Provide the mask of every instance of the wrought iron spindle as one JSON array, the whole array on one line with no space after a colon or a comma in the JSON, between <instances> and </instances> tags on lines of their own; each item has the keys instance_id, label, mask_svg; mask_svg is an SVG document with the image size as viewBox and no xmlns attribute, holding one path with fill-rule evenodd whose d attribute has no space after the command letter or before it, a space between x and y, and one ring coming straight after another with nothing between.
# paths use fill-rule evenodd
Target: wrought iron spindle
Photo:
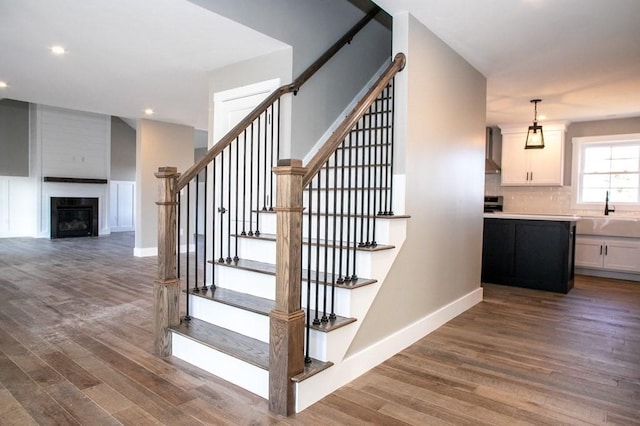
<instances>
[{"instance_id":1,"label":"wrought iron spindle","mask_svg":"<svg viewBox=\"0 0 640 426\"><path fill-rule=\"evenodd\" d=\"M250 153L249 157L250 161L249 170L249 224L249 229L248 236L254 236L253 227L253 209L252 205L253 199L253 182L254 160L254 128L255 120L251 125Z\"/></svg>"},{"instance_id":2,"label":"wrought iron spindle","mask_svg":"<svg viewBox=\"0 0 640 426\"><path fill-rule=\"evenodd\" d=\"M242 186L242 200L243 198L242 207L242 228L241 235L246 237L246 214L247 210L246 199L246 175L247 153L247 130L245 129L243 133L243 158L242 165L243 163Z\"/></svg>"},{"instance_id":3,"label":"wrought iron spindle","mask_svg":"<svg viewBox=\"0 0 640 426\"><path fill-rule=\"evenodd\" d=\"M211 240L212 252L211 257L213 260L211 263L211 285L210 287L212 291L216 289L215 280L215 259L216 225L216 187L216 161L214 160L211 164L212 170L211 174L212 182L212 198L211 196L212 203L211 212L212 210L211 221Z\"/></svg>"},{"instance_id":4,"label":"wrought iron spindle","mask_svg":"<svg viewBox=\"0 0 640 426\"><path fill-rule=\"evenodd\" d=\"M235 143L235 182L234 186L233 191L235 195L235 234L234 241L235 245L234 256L233 260L236 264L239 260L238 253L238 246L239 240L238 236L239 224L239 195L238 191L239 183L239 144L239 138L236 138ZM230 186L230 193L232 188Z\"/></svg>"},{"instance_id":5,"label":"wrought iron spindle","mask_svg":"<svg viewBox=\"0 0 640 426\"><path fill-rule=\"evenodd\" d=\"M365 248L371 246L371 220L372 222L371 213L371 194L374 190L374 185L372 184L371 177L372 168L376 166L372 162L372 151L375 147L376 138L375 137L374 119L375 109L374 111L375 101L369 109L368 124L369 128L368 133L368 138L366 151L367 155L367 160L363 162L363 174L366 169L366 203L366 238L364 244Z\"/></svg>"},{"instance_id":6,"label":"wrought iron spindle","mask_svg":"<svg viewBox=\"0 0 640 426\"><path fill-rule=\"evenodd\" d=\"M218 260L219 263L225 263L224 254L224 214L226 210L224 206L224 161L225 156L224 154L224 149L220 154L220 207L217 209L220 215L219 224L219 234L220 257Z\"/></svg>"},{"instance_id":7,"label":"wrought iron spindle","mask_svg":"<svg viewBox=\"0 0 640 426\"><path fill-rule=\"evenodd\" d=\"M394 177L393 173L394 169L394 134L393 130L395 118L395 108L393 104L395 100L395 78L393 78L390 83L391 87L390 90L392 106L390 109L390 128L393 129L389 132L390 138L390 164L389 171L390 175L389 190L389 208L387 214L391 216L394 215L393 210L393 186Z\"/></svg>"},{"instance_id":8,"label":"wrought iron spindle","mask_svg":"<svg viewBox=\"0 0 640 426\"><path fill-rule=\"evenodd\" d=\"M194 257L195 255L194 276L194 285L193 292L200 292L200 289L198 285L198 262L199 256L198 233L199 207L199 174L197 174L195 180L195 188L196 186L195 195L195 209L194 217L195 222L194 225L194 236L195 250ZM189 232L187 235L189 236Z\"/></svg>"},{"instance_id":9,"label":"wrought iron spindle","mask_svg":"<svg viewBox=\"0 0 640 426\"><path fill-rule=\"evenodd\" d=\"M257 144L256 175L256 196L255 200L256 214L256 229L254 234L257 238L260 234L259 226L260 220L260 193L261 183L260 185L261 165L260 161L261 153L261 143L262 135L261 128L262 114L257 119Z\"/></svg>"},{"instance_id":10,"label":"wrought iron spindle","mask_svg":"<svg viewBox=\"0 0 640 426\"><path fill-rule=\"evenodd\" d=\"M311 241L312 231L312 225L313 197L310 195L308 201L309 210L306 212L307 220L307 232L308 236L307 251L307 266L306 270L307 286L306 315L306 348L305 363L311 363L310 350L310 329L309 325L312 323L311 316L311 310L312 274L311 269L312 247ZM309 185L309 194L311 194L313 186L313 180Z\"/></svg>"},{"instance_id":11,"label":"wrought iron spindle","mask_svg":"<svg viewBox=\"0 0 640 426\"><path fill-rule=\"evenodd\" d=\"M327 309L327 301L328 297L327 293L328 279L328 250L329 252L328 241L329 215L330 213L328 208L329 206L329 162L327 161L324 166L325 174L325 189L324 187L325 196L324 211L325 209L324 220L324 261L323 276L324 280L323 293L323 313L321 321L324 322L328 322ZM320 254L320 241L318 238L318 254Z\"/></svg>"},{"instance_id":12,"label":"wrought iron spindle","mask_svg":"<svg viewBox=\"0 0 640 426\"><path fill-rule=\"evenodd\" d=\"M232 205L232 172L233 174L232 165L232 148L230 144L228 155L228 171L227 178L228 176L227 193L227 229L226 233L227 239L227 252L226 263L229 264L232 262L231 251L232 247L231 242L231 223L232 211L231 213Z\"/></svg>"},{"instance_id":13,"label":"wrought iron spindle","mask_svg":"<svg viewBox=\"0 0 640 426\"><path fill-rule=\"evenodd\" d=\"M277 156L274 162L274 156L276 140L275 131L276 126L275 122L274 109L275 103L271 105L270 110L271 111L270 116L271 124L270 122L271 138L271 146L270 150L271 160L270 165L272 167L276 166L278 157ZM269 206L268 210L273 212L273 203L274 183L273 185L274 173L269 173L270 181L269 202Z\"/></svg>"},{"instance_id":14,"label":"wrought iron spindle","mask_svg":"<svg viewBox=\"0 0 640 426\"><path fill-rule=\"evenodd\" d=\"M340 229L339 233L340 237L339 246L339 250L338 271L339 275L337 281L339 284L343 284L345 275L342 274L343 268L344 238L344 224L345 216L344 205L345 183L345 155L347 140L350 136L348 135L342 143L342 146L340 150L340 191L340 208L339 225Z\"/></svg>"},{"instance_id":15,"label":"wrought iron spindle","mask_svg":"<svg viewBox=\"0 0 640 426\"><path fill-rule=\"evenodd\" d=\"M203 215L204 213L203 222L203 231L204 235L203 240L203 255L202 259L203 269L203 280L202 291L207 292L207 213L208 173L208 167L204 167L204 186Z\"/></svg>"},{"instance_id":16,"label":"wrought iron spindle","mask_svg":"<svg viewBox=\"0 0 640 426\"><path fill-rule=\"evenodd\" d=\"M346 220L347 224L346 228L346 239L345 243L346 249L346 264L344 280L346 282L351 280L350 259L351 234L352 212L352 195L353 189L352 183L353 149L353 145L354 132L352 131L349 135L349 141L348 146L344 146L347 151L348 155L347 173L348 173L346 190L347 198ZM357 139L357 134L354 135ZM354 221L354 227L355 225L355 219Z\"/></svg>"},{"instance_id":17,"label":"wrought iron spindle","mask_svg":"<svg viewBox=\"0 0 640 426\"><path fill-rule=\"evenodd\" d=\"M315 275L315 317L313 321L313 325L319 325L321 322L318 316L319 314L319 287L320 283L319 278L320 271L319 270L319 255L318 250L319 246L320 224L320 173L318 173L317 178L318 188L317 186L316 193L317 198L316 201L318 206L315 214L316 218L316 232ZM312 199L314 195L313 192L313 188L310 184L309 189L309 198ZM309 245L312 246L312 234L309 237Z\"/></svg>"},{"instance_id":18,"label":"wrought iron spindle","mask_svg":"<svg viewBox=\"0 0 640 426\"><path fill-rule=\"evenodd\" d=\"M331 244L332 248L332 263L331 276L331 291L330 312L329 319L332 320L336 318L335 309L335 294L336 274L337 270L336 266L337 236L337 213L338 209L337 204L338 196L335 190L340 190L340 193L342 193L337 183L338 159L338 155L336 151L332 156L334 164L333 172L333 205L332 214L333 218L332 231L332 240Z\"/></svg>"},{"instance_id":19,"label":"wrought iron spindle","mask_svg":"<svg viewBox=\"0 0 640 426\"><path fill-rule=\"evenodd\" d=\"M189 253L190 215L190 182L186 186L186 217L186 255L185 270L186 274L185 278L186 286L186 314L184 318L185 320L189 321L191 320L190 313L190 297L189 292L190 284L189 275L190 277L189 268Z\"/></svg>"}]
</instances>

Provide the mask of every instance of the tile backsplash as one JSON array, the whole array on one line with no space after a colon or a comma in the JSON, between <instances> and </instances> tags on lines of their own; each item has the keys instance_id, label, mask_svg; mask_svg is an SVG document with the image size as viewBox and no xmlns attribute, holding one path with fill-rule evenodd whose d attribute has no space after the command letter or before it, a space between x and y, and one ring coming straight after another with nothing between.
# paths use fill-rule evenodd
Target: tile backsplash
<instances>
[{"instance_id":1,"label":"tile backsplash","mask_svg":"<svg viewBox=\"0 0 640 426\"><path fill-rule=\"evenodd\" d=\"M603 215L603 210L583 210L571 209L572 186L552 187L538 187L534 186L526 187L504 187L500 185L501 178L499 174L496 175L485 175L485 195L503 195L504 212L511 213L546 214L572 214L586 216ZM623 217L628 216L640 216L640 211L617 211L614 215Z\"/></svg>"}]
</instances>

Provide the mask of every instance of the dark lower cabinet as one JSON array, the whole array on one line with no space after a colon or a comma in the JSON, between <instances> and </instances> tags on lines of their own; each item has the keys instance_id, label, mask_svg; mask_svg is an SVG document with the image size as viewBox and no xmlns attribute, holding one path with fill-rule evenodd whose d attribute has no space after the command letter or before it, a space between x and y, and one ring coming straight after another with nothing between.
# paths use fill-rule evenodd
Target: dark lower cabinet
<instances>
[{"instance_id":1,"label":"dark lower cabinet","mask_svg":"<svg viewBox=\"0 0 640 426\"><path fill-rule=\"evenodd\" d=\"M576 221L560 221L490 218L484 218L484 227L482 265L482 281L484 282L566 293L573 287L574 275L575 230Z\"/></svg>"}]
</instances>

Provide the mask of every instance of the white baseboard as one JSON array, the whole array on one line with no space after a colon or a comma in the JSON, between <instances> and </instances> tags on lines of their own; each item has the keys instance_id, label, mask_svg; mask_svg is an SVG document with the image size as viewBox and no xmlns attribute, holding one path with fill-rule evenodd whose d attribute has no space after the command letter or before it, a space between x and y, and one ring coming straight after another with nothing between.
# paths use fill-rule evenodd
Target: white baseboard
<instances>
[{"instance_id":1,"label":"white baseboard","mask_svg":"<svg viewBox=\"0 0 640 426\"><path fill-rule=\"evenodd\" d=\"M397 332L379 341L357 353L349 356L340 363L296 385L296 412L300 412L314 403L378 365L397 353L419 340L483 300L483 289L480 287Z\"/></svg>"},{"instance_id":2,"label":"white baseboard","mask_svg":"<svg viewBox=\"0 0 640 426\"><path fill-rule=\"evenodd\" d=\"M150 247L146 248L134 247L133 252L134 257L144 257L157 256L158 252L158 251L157 247Z\"/></svg>"},{"instance_id":3,"label":"white baseboard","mask_svg":"<svg viewBox=\"0 0 640 426\"><path fill-rule=\"evenodd\" d=\"M143 257L158 256L158 247L148 247L144 248L134 247L133 253L134 257ZM180 245L180 253L186 253L187 245ZM189 252L195 252L195 244L189 244Z\"/></svg>"}]
</instances>

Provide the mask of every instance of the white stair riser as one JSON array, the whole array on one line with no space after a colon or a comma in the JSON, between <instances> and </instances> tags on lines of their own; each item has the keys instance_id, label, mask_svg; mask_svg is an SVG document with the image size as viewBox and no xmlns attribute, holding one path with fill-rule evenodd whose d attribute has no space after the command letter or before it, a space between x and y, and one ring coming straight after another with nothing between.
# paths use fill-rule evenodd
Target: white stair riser
<instances>
[{"instance_id":1,"label":"white stair riser","mask_svg":"<svg viewBox=\"0 0 640 426\"><path fill-rule=\"evenodd\" d=\"M373 233L373 221L369 226L369 234L371 239L375 239L376 243L381 244L392 245L394 240L399 240L389 233L392 222L404 222L401 220L382 217L378 217L376 221L375 233ZM325 240L325 233L331 241L333 238L333 218L330 217L325 226L325 217L320 215L320 229L318 233L317 224L317 216L312 217L311 236L315 239L319 235L321 240ZM276 234L276 214L262 214L261 224L264 233L272 234ZM362 223L360 218L355 219L351 217L350 236L349 240L353 243L354 238L358 243L360 239L360 232ZM303 217L302 235L306 239L309 234L309 229L306 217ZM336 220L336 240L340 241L340 221ZM343 234L346 234L347 228L347 219L342 221L342 228ZM367 224L365 219L364 239L367 240ZM358 223L354 234L354 221ZM347 238L342 239L346 245Z\"/></svg>"},{"instance_id":2,"label":"white stair riser","mask_svg":"<svg viewBox=\"0 0 640 426\"><path fill-rule=\"evenodd\" d=\"M263 398L268 399L269 395L269 373L265 370L223 353L178 334L172 332L172 354L174 356L239 386Z\"/></svg>"},{"instance_id":3,"label":"white stair riser","mask_svg":"<svg viewBox=\"0 0 640 426\"><path fill-rule=\"evenodd\" d=\"M238 249L240 258L244 259L273 264L276 264L276 242L268 240L253 238L240 238L238 242Z\"/></svg>"},{"instance_id":4,"label":"white stair riser","mask_svg":"<svg viewBox=\"0 0 640 426\"><path fill-rule=\"evenodd\" d=\"M221 303L201 297L190 295L190 315L195 318L205 321L264 342L269 342L269 317L253 312Z\"/></svg>"},{"instance_id":5,"label":"white stair riser","mask_svg":"<svg viewBox=\"0 0 640 426\"><path fill-rule=\"evenodd\" d=\"M195 318L259 340L267 343L269 342L270 320L268 316L249 311L190 294L190 315ZM341 349L344 345L340 342L345 338L345 331L353 324L349 324L345 326L327 333L313 329L309 331L310 343L310 356L321 361L336 361L341 353Z\"/></svg>"},{"instance_id":6,"label":"white stair riser","mask_svg":"<svg viewBox=\"0 0 640 426\"><path fill-rule=\"evenodd\" d=\"M222 288L227 288L238 292L250 294L255 296L275 300L275 276L237 268L224 266L220 265L216 265L216 286Z\"/></svg>"}]
</instances>

